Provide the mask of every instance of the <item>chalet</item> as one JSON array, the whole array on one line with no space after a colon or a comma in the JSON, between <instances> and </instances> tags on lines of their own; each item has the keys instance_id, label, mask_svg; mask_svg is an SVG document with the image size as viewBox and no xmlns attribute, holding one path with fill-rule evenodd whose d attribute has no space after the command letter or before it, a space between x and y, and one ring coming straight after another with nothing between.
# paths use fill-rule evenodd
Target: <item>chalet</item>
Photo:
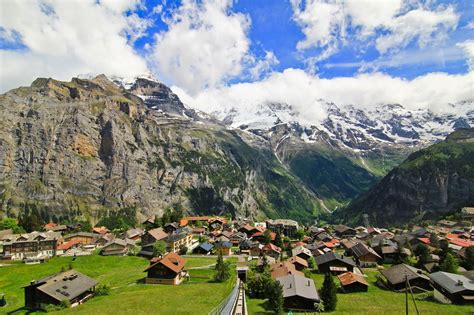
<instances>
[{"instance_id":1,"label":"chalet","mask_svg":"<svg viewBox=\"0 0 474 315\"><path fill-rule=\"evenodd\" d=\"M390 268L381 271L381 273L386 282L387 286L394 290L399 291L405 290L405 279L407 279L409 283L412 288L420 288L426 290L431 290L430 279L424 274L422 270L413 267L405 264L399 264L393 266Z\"/></svg>"},{"instance_id":2,"label":"chalet","mask_svg":"<svg viewBox=\"0 0 474 315\"><path fill-rule=\"evenodd\" d=\"M154 257L150 262L150 266L144 271L148 274L145 280L145 283L150 284L166 284L179 285L188 275L187 271L184 268L187 261L176 253L170 253L163 257Z\"/></svg>"},{"instance_id":3,"label":"chalet","mask_svg":"<svg viewBox=\"0 0 474 315\"><path fill-rule=\"evenodd\" d=\"M292 249L292 256L296 256L301 258L307 261L312 257L312 254L310 250L302 246L299 246Z\"/></svg>"},{"instance_id":4,"label":"chalet","mask_svg":"<svg viewBox=\"0 0 474 315\"><path fill-rule=\"evenodd\" d=\"M230 237L230 241L234 246L238 246L241 242L247 239L247 235L245 233L241 232L236 232L238 233L233 233Z\"/></svg>"},{"instance_id":5,"label":"chalet","mask_svg":"<svg viewBox=\"0 0 474 315\"><path fill-rule=\"evenodd\" d=\"M142 222L142 225L144 225L146 229L152 229L155 225L155 218L153 215L152 217L148 217L146 220Z\"/></svg>"},{"instance_id":6,"label":"chalet","mask_svg":"<svg viewBox=\"0 0 474 315\"><path fill-rule=\"evenodd\" d=\"M457 222L448 220L440 220L439 222L438 220L438 225L439 225L446 228L454 228L457 224Z\"/></svg>"},{"instance_id":7,"label":"chalet","mask_svg":"<svg viewBox=\"0 0 474 315\"><path fill-rule=\"evenodd\" d=\"M244 240L239 243L239 249L240 253L243 253L250 254L250 250L253 244L253 242L249 240Z\"/></svg>"},{"instance_id":8,"label":"chalet","mask_svg":"<svg viewBox=\"0 0 474 315\"><path fill-rule=\"evenodd\" d=\"M335 226L335 235L341 238L345 238L352 237L356 236L357 232L356 230L347 226L343 225L339 225Z\"/></svg>"},{"instance_id":9,"label":"chalet","mask_svg":"<svg viewBox=\"0 0 474 315\"><path fill-rule=\"evenodd\" d=\"M300 275L289 275L275 279L281 284L283 290L284 304L284 308L289 310L308 311L314 311L316 308L316 304L320 302L320 299L315 285L313 280Z\"/></svg>"},{"instance_id":10,"label":"chalet","mask_svg":"<svg viewBox=\"0 0 474 315\"><path fill-rule=\"evenodd\" d=\"M397 246L389 245L390 246L385 246L381 247L381 254L384 263L391 263L396 262L400 255L399 250Z\"/></svg>"},{"instance_id":11,"label":"chalet","mask_svg":"<svg viewBox=\"0 0 474 315\"><path fill-rule=\"evenodd\" d=\"M92 232L98 234L105 234L110 232L110 231L107 227L103 226L99 226L101 227L94 227Z\"/></svg>"},{"instance_id":12,"label":"chalet","mask_svg":"<svg viewBox=\"0 0 474 315\"><path fill-rule=\"evenodd\" d=\"M262 252L269 256L274 257L272 258L278 259L280 256L281 252L281 248L271 243L264 245L262 249Z\"/></svg>"},{"instance_id":13,"label":"chalet","mask_svg":"<svg viewBox=\"0 0 474 315\"><path fill-rule=\"evenodd\" d=\"M80 241L82 245L89 245L91 244L99 237L98 234L96 234L88 232L79 232L75 233L64 236L64 241L78 240Z\"/></svg>"},{"instance_id":14,"label":"chalet","mask_svg":"<svg viewBox=\"0 0 474 315\"><path fill-rule=\"evenodd\" d=\"M254 257L260 256L262 253L262 251L263 245L257 242L253 242L251 247L250 250L250 255Z\"/></svg>"},{"instance_id":15,"label":"chalet","mask_svg":"<svg viewBox=\"0 0 474 315\"><path fill-rule=\"evenodd\" d=\"M205 243L200 244L196 247L193 249L193 253L197 254L208 255L211 253L214 247L214 245L207 242L203 242Z\"/></svg>"},{"instance_id":16,"label":"chalet","mask_svg":"<svg viewBox=\"0 0 474 315\"><path fill-rule=\"evenodd\" d=\"M95 240L93 244L97 247L102 247L106 245L108 243L114 239L115 239L115 235L110 233L108 234L101 235L96 239Z\"/></svg>"},{"instance_id":17,"label":"chalet","mask_svg":"<svg viewBox=\"0 0 474 315\"><path fill-rule=\"evenodd\" d=\"M176 231L179 227L179 224L175 222L171 223L166 223L163 229L168 234L176 232Z\"/></svg>"},{"instance_id":18,"label":"chalet","mask_svg":"<svg viewBox=\"0 0 474 315\"><path fill-rule=\"evenodd\" d=\"M271 230L272 232L277 233L277 232L283 235L287 236L291 238L296 236L296 231L297 231L299 227L297 222L293 220L283 219L279 219L275 220L267 220L266 223L267 229Z\"/></svg>"},{"instance_id":19,"label":"chalet","mask_svg":"<svg viewBox=\"0 0 474 315\"><path fill-rule=\"evenodd\" d=\"M124 239L130 239L136 241L138 241L145 232L142 228L131 228L126 231L127 232L122 233L121 237Z\"/></svg>"},{"instance_id":20,"label":"chalet","mask_svg":"<svg viewBox=\"0 0 474 315\"><path fill-rule=\"evenodd\" d=\"M270 256L266 256L267 255L263 256L259 256L257 260L256 266L259 267L263 265L265 260L266 260L266 263L271 266L271 265L276 264L276 260L272 257Z\"/></svg>"},{"instance_id":21,"label":"chalet","mask_svg":"<svg viewBox=\"0 0 474 315\"><path fill-rule=\"evenodd\" d=\"M332 238L328 233L324 232L317 234L314 238L315 241L319 241L328 242L332 240Z\"/></svg>"},{"instance_id":22,"label":"chalet","mask_svg":"<svg viewBox=\"0 0 474 315\"><path fill-rule=\"evenodd\" d=\"M97 281L81 273L74 270L69 270L55 275L46 277L39 280L33 280L29 285L24 287L25 304L25 308L31 310L42 309L49 304L59 305L63 301L69 301L72 305L81 304L94 295L95 287L98 284Z\"/></svg>"},{"instance_id":23,"label":"chalet","mask_svg":"<svg viewBox=\"0 0 474 315\"><path fill-rule=\"evenodd\" d=\"M349 272L347 272L342 274L338 275L338 279L339 279L342 291L346 293L359 292L367 292L368 290L368 283L364 276L355 273Z\"/></svg>"},{"instance_id":24,"label":"chalet","mask_svg":"<svg viewBox=\"0 0 474 315\"><path fill-rule=\"evenodd\" d=\"M220 253L223 255L232 255L232 243L223 241L225 242L218 242L214 244L215 253L217 254Z\"/></svg>"},{"instance_id":25,"label":"chalet","mask_svg":"<svg viewBox=\"0 0 474 315\"><path fill-rule=\"evenodd\" d=\"M330 272L336 274L338 274L350 271L353 272L356 264L352 258L332 252L331 252L315 257L315 260L318 266L318 270L322 273L326 273Z\"/></svg>"},{"instance_id":26,"label":"chalet","mask_svg":"<svg viewBox=\"0 0 474 315\"><path fill-rule=\"evenodd\" d=\"M415 237L428 237L429 235L429 233L425 228L419 227L415 229L410 233L410 234Z\"/></svg>"},{"instance_id":27,"label":"chalet","mask_svg":"<svg viewBox=\"0 0 474 315\"><path fill-rule=\"evenodd\" d=\"M61 255L69 251L69 250L77 248L81 246L81 244L79 240L73 240L61 244L57 246L56 253L57 255Z\"/></svg>"},{"instance_id":28,"label":"chalet","mask_svg":"<svg viewBox=\"0 0 474 315\"><path fill-rule=\"evenodd\" d=\"M237 230L240 232L244 233L249 237L255 233L259 231L256 227L251 226L247 224L242 226Z\"/></svg>"},{"instance_id":29,"label":"chalet","mask_svg":"<svg viewBox=\"0 0 474 315\"><path fill-rule=\"evenodd\" d=\"M150 245L153 245L156 241L165 240L168 236L168 234L161 228L156 228L145 232L141 237L141 245L142 247L146 247Z\"/></svg>"},{"instance_id":30,"label":"chalet","mask_svg":"<svg viewBox=\"0 0 474 315\"><path fill-rule=\"evenodd\" d=\"M124 239L114 239L105 245L101 250L100 254L103 256L122 256L127 255L130 249L135 245L135 241L127 239L123 240Z\"/></svg>"},{"instance_id":31,"label":"chalet","mask_svg":"<svg viewBox=\"0 0 474 315\"><path fill-rule=\"evenodd\" d=\"M8 235L2 238L3 241L2 252L3 257L8 259L19 260L28 258L43 257L51 257L56 255L57 246L62 243L62 235L58 232L47 231L49 232L36 232L20 234Z\"/></svg>"},{"instance_id":32,"label":"chalet","mask_svg":"<svg viewBox=\"0 0 474 315\"><path fill-rule=\"evenodd\" d=\"M209 227L213 230L219 230L223 229L223 227L226 222L227 221L223 218L217 217L215 218L213 218L208 221Z\"/></svg>"},{"instance_id":33,"label":"chalet","mask_svg":"<svg viewBox=\"0 0 474 315\"><path fill-rule=\"evenodd\" d=\"M297 275L304 276L304 273L296 269L295 265L287 261L283 261L283 262L274 263L270 265L271 276L273 279L277 279L277 278L289 275Z\"/></svg>"},{"instance_id":34,"label":"chalet","mask_svg":"<svg viewBox=\"0 0 474 315\"><path fill-rule=\"evenodd\" d=\"M50 231L62 233L62 234L67 232L68 231L68 227L65 225L59 225L55 223L51 223L51 222L47 224L43 227L44 229L44 231Z\"/></svg>"},{"instance_id":35,"label":"chalet","mask_svg":"<svg viewBox=\"0 0 474 315\"><path fill-rule=\"evenodd\" d=\"M342 239L341 242L342 246L346 251L347 253L348 251L351 247L352 247L357 244L355 241L348 239Z\"/></svg>"},{"instance_id":36,"label":"chalet","mask_svg":"<svg viewBox=\"0 0 474 315\"><path fill-rule=\"evenodd\" d=\"M201 235L205 234L207 229L205 228L207 227L193 227L192 230L192 234L195 235Z\"/></svg>"},{"instance_id":37,"label":"chalet","mask_svg":"<svg viewBox=\"0 0 474 315\"><path fill-rule=\"evenodd\" d=\"M290 258L286 261L294 265L296 270L301 271L309 267L307 260L304 259L298 256L294 256Z\"/></svg>"},{"instance_id":38,"label":"chalet","mask_svg":"<svg viewBox=\"0 0 474 315\"><path fill-rule=\"evenodd\" d=\"M357 244L353 246L348 250L351 254L356 260L360 266L365 267L373 266L377 265L377 261L382 259L382 257L378 254L370 247L369 247L363 243L357 243Z\"/></svg>"},{"instance_id":39,"label":"chalet","mask_svg":"<svg viewBox=\"0 0 474 315\"><path fill-rule=\"evenodd\" d=\"M464 219L469 219L474 220L474 207L463 207L461 210L461 215L462 215Z\"/></svg>"},{"instance_id":40,"label":"chalet","mask_svg":"<svg viewBox=\"0 0 474 315\"><path fill-rule=\"evenodd\" d=\"M258 242L263 243L266 241L265 232L263 231L258 231L251 236L251 237L253 241L257 241ZM273 242L275 241L276 237L276 233L272 232L270 232L270 241Z\"/></svg>"},{"instance_id":41,"label":"chalet","mask_svg":"<svg viewBox=\"0 0 474 315\"><path fill-rule=\"evenodd\" d=\"M467 304L474 304L474 281L473 281L462 275L455 274L444 272L439 271L431 274L430 277L432 284L434 288L434 298L442 303Z\"/></svg>"}]
</instances>

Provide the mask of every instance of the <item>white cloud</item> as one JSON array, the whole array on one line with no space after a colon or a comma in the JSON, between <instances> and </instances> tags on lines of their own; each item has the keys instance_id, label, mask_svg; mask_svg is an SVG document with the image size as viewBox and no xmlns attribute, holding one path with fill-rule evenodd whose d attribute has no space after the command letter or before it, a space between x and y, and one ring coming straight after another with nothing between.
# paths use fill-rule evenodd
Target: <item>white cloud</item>
<instances>
[{"instance_id":1,"label":"white cloud","mask_svg":"<svg viewBox=\"0 0 474 315\"><path fill-rule=\"evenodd\" d=\"M248 16L230 11L233 2L229 0L212 0L199 3L193 0L184 0L181 6L173 11L170 19L164 20L168 25L168 31L157 34L154 52L151 58L155 65L159 76L166 81L180 86L193 93L203 88L217 86L229 79L237 77L242 74L247 64L252 62L253 58L249 52L250 42L247 36L247 32L250 26L250 20Z\"/></svg>"},{"instance_id":2,"label":"white cloud","mask_svg":"<svg viewBox=\"0 0 474 315\"><path fill-rule=\"evenodd\" d=\"M375 47L382 54L403 48L414 42L421 48L429 44L435 44L446 38L448 32L456 28L459 20L459 16L452 6L435 6L429 1L424 4L420 2L397 0L380 0L376 1L362 0L333 1L325 0L291 0L293 11L293 19L300 26L305 38L297 43L297 49L301 51L313 48L322 49L321 53L306 60L310 65L326 59L338 51L342 45L353 45L356 40L364 41L363 45L372 45L371 38L375 39ZM347 39L352 36L350 41Z\"/></svg>"},{"instance_id":3,"label":"white cloud","mask_svg":"<svg viewBox=\"0 0 474 315\"><path fill-rule=\"evenodd\" d=\"M257 61L254 67L249 70L252 79L257 80L261 79L263 75L264 76L267 75L272 69L272 67L279 64L279 61L275 55L272 51L266 51L265 54L264 58Z\"/></svg>"},{"instance_id":4,"label":"white cloud","mask_svg":"<svg viewBox=\"0 0 474 315\"><path fill-rule=\"evenodd\" d=\"M18 34L26 49L16 50L0 50L0 90L3 91L21 85L28 85L37 77L52 77L65 80L79 74L92 73L90 74L104 73L128 77L145 72L147 68L145 61L137 55L127 41L127 34L132 40L143 34L144 27L142 22L135 14L127 17L123 14L141 4L139 1L127 1L103 0L98 3L92 0L61 1L57 0L37 1L1 1L0 6L3 15L0 21L0 27L6 30L6 34Z\"/></svg>"},{"instance_id":5,"label":"white cloud","mask_svg":"<svg viewBox=\"0 0 474 315\"><path fill-rule=\"evenodd\" d=\"M267 102L285 103L292 105L307 122L315 122L325 118L326 112L322 100L331 101L339 105L346 105L351 104L361 108L372 108L377 104L398 103L410 109L428 108L436 112L452 112L453 108L448 104L474 98L471 80L473 72L460 75L451 75L444 73L432 73L409 80L390 76L382 73L362 74L352 77L340 77L329 79L324 79L312 76L302 70L296 69L287 69L282 72L274 73L266 79L258 82L236 84L225 88L205 90L193 97L176 87L172 88L185 103L193 107L209 113L219 110L227 111L234 108L241 112L253 112L259 104Z\"/></svg>"},{"instance_id":6,"label":"white cloud","mask_svg":"<svg viewBox=\"0 0 474 315\"><path fill-rule=\"evenodd\" d=\"M457 44L457 47L463 49L466 56L469 67L471 71L474 71L474 40L467 40L465 41Z\"/></svg>"}]
</instances>

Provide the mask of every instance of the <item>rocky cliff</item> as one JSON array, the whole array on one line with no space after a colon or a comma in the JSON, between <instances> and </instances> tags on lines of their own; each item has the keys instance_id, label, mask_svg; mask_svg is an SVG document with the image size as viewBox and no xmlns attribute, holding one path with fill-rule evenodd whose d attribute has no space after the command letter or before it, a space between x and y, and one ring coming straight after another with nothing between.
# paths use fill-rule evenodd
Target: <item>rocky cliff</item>
<instances>
[{"instance_id":1,"label":"rocky cliff","mask_svg":"<svg viewBox=\"0 0 474 315\"><path fill-rule=\"evenodd\" d=\"M460 207L474 204L474 128L468 129L459 129L448 136L444 141L412 154L400 165L395 168L367 193L358 198L345 210L339 214L347 221L355 223L362 221L362 213L368 213L372 224L380 224L387 225L415 220L433 218L451 211L457 211Z\"/></svg>"}]
</instances>

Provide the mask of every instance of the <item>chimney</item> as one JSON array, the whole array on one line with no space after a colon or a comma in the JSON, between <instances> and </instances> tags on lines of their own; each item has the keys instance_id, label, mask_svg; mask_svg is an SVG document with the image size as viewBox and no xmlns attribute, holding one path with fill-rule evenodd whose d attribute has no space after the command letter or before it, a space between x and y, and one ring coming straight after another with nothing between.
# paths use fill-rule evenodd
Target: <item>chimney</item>
<instances>
[{"instance_id":1,"label":"chimney","mask_svg":"<svg viewBox=\"0 0 474 315\"><path fill-rule=\"evenodd\" d=\"M307 281L307 286L310 286L310 280Z\"/></svg>"},{"instance_id":2,"label":"chimney","mask_svg":"<svg viewBox=\"0 0 474 315\"><path fill-rule=\"evenodd\" d=\"M459 280L458 281L456 285L458 286L462 286L463 285L463 281Z\"/></svg>"}]
</instances>

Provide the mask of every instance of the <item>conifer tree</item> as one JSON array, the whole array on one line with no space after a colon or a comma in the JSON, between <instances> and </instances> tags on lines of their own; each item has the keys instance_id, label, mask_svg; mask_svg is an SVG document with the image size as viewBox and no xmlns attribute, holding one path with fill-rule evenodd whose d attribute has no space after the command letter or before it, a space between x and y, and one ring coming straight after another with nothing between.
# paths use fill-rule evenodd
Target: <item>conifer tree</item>
<instances>
[{"instance_id":1,"label":"conifer tree","mask_svg":"<svg viewBox=\"0 0 474 315\"><path fill-rule=\"evenodd\" d=\"M440 267L441 271L452 273L457 273L459 265L457 259L451 253L447 253L445 258L441 264Z\"/></svg>"},{"instance_id":2,"label":"conifer tree","mask_svg":"<svg viewBox=\"0 0 474 315\"><path fill-rule=\"evenodd\" d=\"M324 310L330 312L330 311L334 311L336 309L337 301L337 289L332 277L331 273L326 273L325 276L322 289L321 290L321 299L323 303L324 307Z\"/></svg>"}]
</instances>

